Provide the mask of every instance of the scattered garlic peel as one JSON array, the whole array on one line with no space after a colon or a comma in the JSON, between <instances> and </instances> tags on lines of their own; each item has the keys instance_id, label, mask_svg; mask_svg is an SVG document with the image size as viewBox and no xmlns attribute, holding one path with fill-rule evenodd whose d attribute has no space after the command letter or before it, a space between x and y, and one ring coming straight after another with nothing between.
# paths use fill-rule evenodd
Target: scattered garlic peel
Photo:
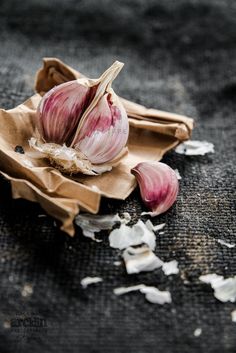
<instances>
[{"instance_id":1,"label":"scattered garlic peel","mask_svg":"<svg viewBox=\"0 0 236 353\"><path fill-rule=\"evenodd\" d=\"M113 262L114 266L118 266L117 267L122 265L122 262L120 261L115 261Z\"/></svg>"},{"instance_id":2,"label":"scattered garlic peel","mask_svg":"<svg viewBox=\"0 0 236 353\"><path fill-rule=\"evenodd\" d=\"M202 333L202 329L200 328L196 328L194 332L194 336L197 337L199 337Z\"/></svg>"},{"instance_id":3,"label":"scattered garlic peel","mask_svg":"<svg viewBox=\"0 0 236 353\"><path fill-rule=\"evenodd\" d=\"M162 305L166 303L170 303L172 302L171 295L169 291L161 291L157 288L152 286L147 286L143 284L139 284L139 285L127 287L123 287L115 288L113 292L114 292L115 295L121 295L132 292L133 291L139 291L143 294L145 294L145 296L146 300L152 303Z\"/></svg>"},{"instance_id":4,"label":"scattered garlic peel","mask_svg":"<svg viewBox=\"0 0 236 353\"><path fill-rule=\"evenodd\" d=\"M229 248L234 248L236 245L236 244L232 244L228 243L221 239L217 239L217 242L220 244L225 246Z\"/></svg>"},{"instance_id":5,"label":"scattered garlic peel","mask_svg":"<svg viewBox=\"0 0 236 353\"><path fill-rule=\"evenodd\" d=\"M123 212L122 215L123 217L121 223L128 224L131 220L131 215L127 212Z\"/></svg>"},{"instance_id":6,"label":"scattered garlic peel","mask_svg":"<svg viewBox=\"0 0 236 353\"><path fill-rule=\"evenodd\" d=\"M190 140L183 143L182 143L175 148L175 152L179 154L182 154L190 156L199 155L204 155L208 153L214 153L214 146L212 143L205 141Z\"/></svg>"},{"instance_id":7,"label":"scattered garlic peel","mask_svg":"<svg viewBox=\"0 0 236 353\"><path fill-rule=\"evenodd\" d=\"M122 250L125 249L122 255L126 268L127 273L130 274L142 272L152 271L158 268L162 267L163 272L167 275L175 274L179 273L178 264L179 263L175 260L166 263L156 256L152 250L154 250L156 245L156 237L153 231L163 229L165 225L165 223L154 226L150 220L145 223L140 220L132 226L128 226L125 224L121 224L119 228L114 229L109 236L109 242L111 247ZM133 247L138 246L140 247Z\"/></svg>"},{"instance_id":8,"label":"scattered garlic peel","mask_svg":"<svg viewBox=\"0 0 236 353\"><path fill-rule=\"evenodd\" d=\"M138 245L143 244L147 244L150 248L152 251L155 247L156 243L156 239L155 235L152 230L151 230L146 226L147 225L140 220L138 222L131 227L128 226L124 224L121 224L120 228L115 229L110 233L109 238L109 242L111 247L116 248L121 250L129 247L130 246Z\"/></svg>"},{"instance_id":9,"label":"scattered garlic peel","mask_svg":"<svg viewBox=\"0 0 236 353\"><path fill-rule=\"evenodd\" d=\"M231 316L232 322L235 322L236 324L236 310L234 310L231 312Z\"/></svg>"},{"instance_id":10,"label":"scattered garlic peel","mask_svg":"<svg viewBox=\"0 0 236 353\"><path fill-rule=\"evenodd\" d=\"M146 287L140 289L140 292L144 294L145 294L146 301L147 300L152 303L162 305L166 303L170 303L172 302L171 295L169 291L160 291L158 288L154 287L150 287L146 286Z\"/></svg>"},{"instance_id":11,"label":"scattered garlic peel","mask_svg":"<svg viewBox=\"0 0 236 353\"><path fill-rule=\"evenodd\" d=\"M32 295L33 293L33 288L31 284L25 284L22 289L21 291L21 295L24 297L28 297Z\"/></svg>"},{"instance_id":12,"label":"scattered garlic peel","mask_svg":"<svg viewBox=\"0 0 236 353\"><path fill-rule=\"evenodd\" d=\"M137 248L129 247L124 251L122 255L125 265L127 273L130 274L152 271L156 269L161 268L165 275L167 276L179 273L178 262L175 260L168 262L164 262L152 251L150 249L147 245L143 245Z\"/></svg>"},{"instance_id":13,"label":"scattered garlic peel","mask_svg":"<svg viewBox=\"0 0 236 353\"><path fill-rule=\"evenodd\" d=\"M228 302L226 301L235 302L236 300L236 276L230 278L224 279L224 277L216 274L209 274L207 275L203 275L198 279L203 282L211 285L212 289L214 289L214 296L219 300L223 302Z\"/></svg>"},{"instance_id":14,"label":"scattered garlic peel","mask_svg":"<svg viewBox=\"0 0 236 353\"><path fill-rule=\"evenodd\" d=\"M140 285L136 285L127 287L120 287L116 288L113 290L114 294L118 296L121 295L129 293L133 291L137 291L145 287L147 287L143 284L138 284Z\"/></svg>"},{"instance_id":15,"label":"scattered garlic peel","mask_svg":"<svg viewBox=\"0 0 236 353\"><path fill-rule=\"evenodd\" d=\"M90 276L83 278L80 283L82 284L80 285L84 288L87 288L88 285L98 283L103 281L103 279L99 277L88 277Z\"/></svg>"},{"instance_id":16,"label":"scattered garlic peel","mask_svg":"<svg viewBox=\"0 0 236 353\"><path fill-rule=\"evenodd\" d=\"M96 232L100 232L102 230L107 230L112 229L114 225L119 223L121 224L125 224L129 222L130 221L130 217L128 213L124 213L124 217L122 219L118 214L112 215L102 215L82 214L78 214L75 218L75 223L82 229L83 233L83 235L90 238L95 241L100 242L101 240L96 239L95 234Z\"/></svg>"},{"instance_id":17,"label":"scattered garlic peel","mask_svg":"<svg viewBox=\"0 0 236 353\"><path fill-rule=\"evenodd\" d=\"M178 274L179 272L178 266L178 262L175 260L174 260L167 262L163 262L162 269L165 275L168 276L174 274Z\"/></svg>"},{"instance_id":18,"label":"scattered garlic peel","mask_svg":"<svg viewBox=\"0 0 236 353\"><path fill-rule=\"evenodd\" d=\"M153 225L151 221L149 220L148 219L145 223L146 225L149 229L155 231L153 232L158 231L159 231L163 229L165 227L166 223L159 224L157 225Z\"/></svg>"},{"instance_id":19,"label":"scattered garlic peel","mask_svg":"<svg viewBox=\"0 0 236 353\"><path fill-rule=\"evenodd\" d=\"M174 171L176 174L178 180L181 180L182 178L180 174L178 169L174 169Z\"/></svg>"},{"instance_id":20,"label":"scattered garlic peel","mask_svg":"<svg viewBox=\"0 0 236 353\"><path fill-rule=\"evenodd\" d=\"M141 216L147 216L145 215L152 217L152 218L157 216L156 212L149 211L145 211L141 213Z\"/></svg>"},{"instance_id":21,"label":"scattered garlic peel","mask_svg":"<svg viewBox=\"0 0 236 353\"><path fill-rule=\"evenodd\" d=\"M125 263L126 269L128 274L138 273L142 271L145 272L152 271L158 268L162 267L163 263L149 248L148 246L144 245L144 246L137 248L130 247L125 250L122 255L123 258Z\"/></svg>"}]
</instances>

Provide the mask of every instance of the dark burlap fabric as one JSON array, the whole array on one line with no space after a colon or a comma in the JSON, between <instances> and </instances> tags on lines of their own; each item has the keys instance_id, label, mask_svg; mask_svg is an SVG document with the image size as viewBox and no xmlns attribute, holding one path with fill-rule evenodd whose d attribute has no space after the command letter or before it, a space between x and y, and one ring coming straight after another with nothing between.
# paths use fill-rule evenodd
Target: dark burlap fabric
<instances>
[{"instance_id":1,"label":"dark burlap fabric","mask_svg":"<svg viewBox=\"0 0 236 353\"><path fill-rule=\"evenodd\" d=\"M59 232L50 217L37 217L44 212L35 204L21 200L12 201L9 184L2 178L0 184L0 253L1 257L0 352L77 352L82 353L129 352L133 353L236 352L236 324L232 323L230 313L236 306L233 302L224 304L216 300L210 287L201 283L198 278L202 274L214 272L228 277L236 274L235 248L230 249L216 242L219 238L231 243L235 242L235 181L236 167L235 147L236 131L235 125L236 67L236 1L203 0L155 1L133 0L127 1L29 0L21 1L2 0L0 7L0 107L11 108L33 94L33 79L43 56L56 56L84 73L95 77L116 59L127 63L115 84L116 91L123 96L146 105L195 117L197 124L192 138L214 142L216 153L201 157L184 157L171 152L163 160L174 168L178 168L182 177L179 197L176 205L154 222L166 222L165 234L157 237L156 253L164 260L177 259L181 274L167 277L160 271L127 276L123 267L114 266L113 262L119 259L119 253L108 246L107 232L101 233L102 243L95 243L83 237L78 229L75 237L71 238ZM161 306L149 304L141 293L132 293L118 298L112 293L114 287L143 283L172 291L173 304ZM129 211L135 222L143 209L137 190L124 202L103 200L102 213ZM83 290L79 281L86 276L102 276L103 282ZM28 318L27 327L9 327L9 319L13 325L16 318ZM33 286L33 294L25 297L22 289L27 282ZM196 328L202 328L202 335L196 338L193 333ZM36 329L32 321L41 318L41 325Z\"/></svg>"}]
</instances>

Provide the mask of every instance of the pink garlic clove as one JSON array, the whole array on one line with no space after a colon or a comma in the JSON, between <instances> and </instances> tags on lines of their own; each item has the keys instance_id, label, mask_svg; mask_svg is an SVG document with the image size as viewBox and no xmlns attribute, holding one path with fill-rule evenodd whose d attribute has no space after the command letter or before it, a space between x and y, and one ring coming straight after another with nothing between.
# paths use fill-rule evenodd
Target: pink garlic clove
<instances>
[{"instance_id":1,"label":"pink garlic clove","mask_svg":"<svg viewBox=\"0 0 236 353\"><path fill-rule=\"evenodd\" d=\"M106 93L100 100L90 113L88 115L78 134L74 144L74 148L79 150L86 155L86 156L92 163L99 164L107 162L111 160L117 156L125 145L128 138L129 129L127 115L123 107L118 103L119 107L114 103L112 101L111 93Z\"/></svg>"},{"instance_id":2,"label":"pink garlic clove","mask_svg":"<svg viewBox=\"0 0 236 353\"><path fill-rule=\"evenodd\" d=\"M89 87L79 84L77 80L67 82L55 87L44 95L37 109L38 121L39 129L45 141L49 143L65 144L69 145L72 139L79 121L85 110L92 100L96 92L96 87Z\"/></svg>"},{"instance_id":3,"label":"pink garlic clove","mask_svg":"<svg viewBox=\"0 0 236 353\"><path fill-rule=\"evenodd\" d=\"M134 174L138 182L140 189L142 199L145 204L152 212L151 216L155 216L165 212L171 207L176 200L178 194L179 186L178 180L175 171L167 165L163 163L159 162L142 162L135 167L130 171Z\"/></svg>"}]
</instances>

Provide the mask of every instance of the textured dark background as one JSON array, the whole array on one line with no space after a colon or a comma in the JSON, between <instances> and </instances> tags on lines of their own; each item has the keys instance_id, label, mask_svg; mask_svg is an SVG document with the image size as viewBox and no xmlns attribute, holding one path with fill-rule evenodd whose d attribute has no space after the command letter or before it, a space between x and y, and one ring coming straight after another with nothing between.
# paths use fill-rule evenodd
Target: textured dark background
<instances>
[{"instance_id":1,"label":"textured dark background","mask_svg":"<svg viewBox=\"0 0 236 353\"><path fill-rule=\"evenodd\" d=\"M10 185L2 179L0 183L0 274L1 278L0 313L0 352L75 352L84 353L129 352L133 353L236 352L236 324L231 322L230 312L236 307L233 303L222 304L215 299L210 287L199 282L198 275L213 272L227 276L236 275L236 249L229 249L217 243L216 239L220 238L235 243L235 173L235 150L236 130L235 126L236 66L236 0L186 0L170 1L118 0L88 1L70 0L64 1L28 0L22 1L0 0L0 107L10 108L23 101L33 93L33 81L35 72L40 66L42 56L55 56L94 78L116 59L124 61L126 65L116 82L115 88L120 95L147 105L195 117L197 124L192 138L214 142L216 153L202 157L184 157L171 152L163 160L174 168L178 168L182 176L180 192L177 203L171 210L155 222L167 222L164 235L158 236L156 253L164 260L178 259L181 275L166 277L158 270L150 273L128 276L123 267L115 267L112 263L120 258L118 252L109 248L106 231L100 236L104 241L98 244L83 238L78 228L74 239L58 231L50 217L38 218L43 212L38 205L21 200L11 200ZM173 299L172 305L158 306L146 302L144 296L138 293L133 293L120 297L115 297L111 290L116 286L142 283L171 291ZM125 202L103 201L102 212L129 211L136 222L142 210L139 194L135 191ZM29 317L40 316L47 322L47 331L30 332L29 327L25 332L21 329L17 332L7 326L7 321L24 314ZM103 277L104 281L85 290L80 287L80 280L87 275ZM25 298L20 294L26 282L33 286L33 294ZM202 335L197 338L192 334L197 327L202 327Z\"/></svg>"}]
</instances>

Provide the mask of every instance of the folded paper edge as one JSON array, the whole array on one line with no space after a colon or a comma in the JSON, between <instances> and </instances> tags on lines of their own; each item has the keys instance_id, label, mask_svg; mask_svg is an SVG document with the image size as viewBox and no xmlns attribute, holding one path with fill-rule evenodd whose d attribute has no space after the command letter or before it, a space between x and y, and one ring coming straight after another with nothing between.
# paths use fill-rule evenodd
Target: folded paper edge
<instances>
[{"instance_id":1,"label":"folded paper edge","mask_svg":"<svg viewBox=\"0 0 236 353\"><path fill-rule=\"evenodd\" d=\"M62 222L60 229L69 235L73 237L75 233L73 222L74 218L78 214L80 210L76 200L74 200L74 206L75 204L74 210L67 208L69 207L62 206L58 200L45 194L34 185L27 180L14 178L5 173L1 171L0 172L1 175L10 182L12 189L12 196L14 199L21 198L27 199L29 201L34 202L38 202L43 209L51 216L57 219ZM60 216L57 216L54 211L52 213L50 207L53 204L54 209L56 207L61 212ZM47 201L47 203L42 201ZM64 199L65 201L68 199Z\"/></svg>"}]
</instances>

